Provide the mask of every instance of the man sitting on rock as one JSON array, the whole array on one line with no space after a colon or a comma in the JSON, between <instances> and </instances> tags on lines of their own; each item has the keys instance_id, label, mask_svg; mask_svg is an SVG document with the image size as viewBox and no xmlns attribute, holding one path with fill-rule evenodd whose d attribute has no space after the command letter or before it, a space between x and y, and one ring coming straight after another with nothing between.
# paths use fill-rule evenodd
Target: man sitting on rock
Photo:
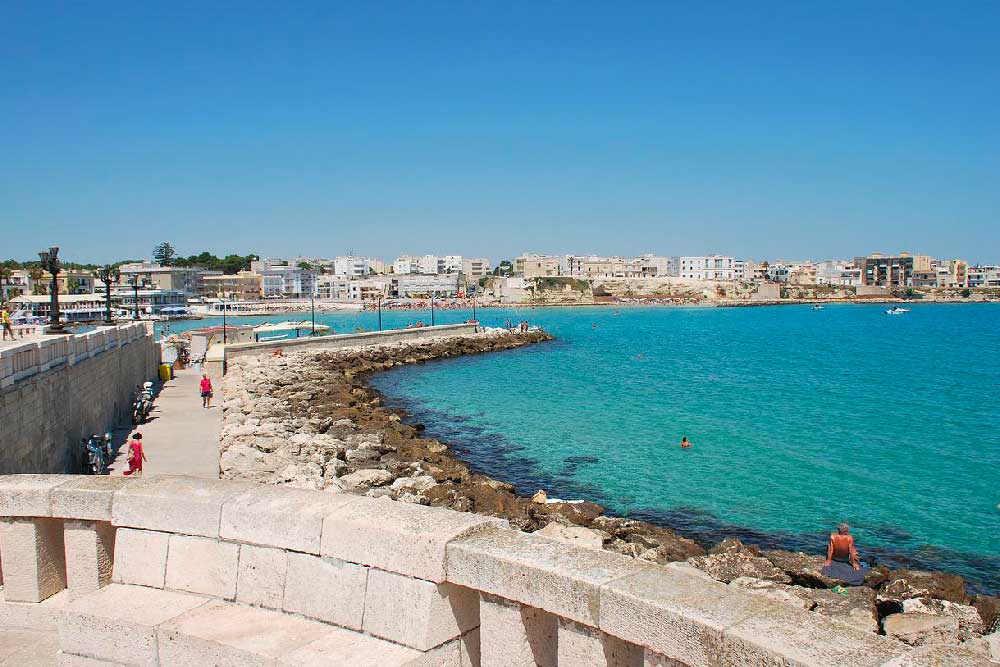
<instances>
[{"instance_id":1,"label":"man sitting on rock","mask_svg":"<svg viewBox=\"0 0 1000 667\"><path fill-rule=\"evenodd\" d=\"M863 584L865 574L858 560L858 556L853 538L849 533L851 527L846 523L840 523L836 533L830 534L826 564L821 571L823 575L840 580L850 586L857 586Z\"/></svg>"}]
</instances>

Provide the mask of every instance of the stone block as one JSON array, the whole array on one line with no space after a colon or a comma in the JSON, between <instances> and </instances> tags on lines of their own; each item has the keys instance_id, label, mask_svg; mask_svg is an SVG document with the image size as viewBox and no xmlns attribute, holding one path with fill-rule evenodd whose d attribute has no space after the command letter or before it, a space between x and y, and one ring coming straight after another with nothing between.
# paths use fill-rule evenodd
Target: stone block
<instances>
[{"instance_id":1,"label":"stone block","mask_svg":"<svg viewBox=\"0 0 1000 667\"><path fill-rule=\"evenodd\" d=\"M170 534L161 532L120 528L116 532L112 582L122 584L132 584L160 588L164 587Z\"/></svg>"},{"instance_id":2,"label":"stone block","mask_svg":"<svg viewBox=\"0 0 1000 667\"><path fill-rule=\"evenodd\" d=\"M114 494L120 489L134 481L127 478L107 475L97 476L87 476L70 477L70 480L54 488L51 493L52 516L95 521L112 521L112 506Z\"/></svg>"},{"instance_id":3,"label":"stone block","mask_svg":"<svg viewBox=\"0 0 1000 667\"><path fill-rule=\"evenodd\" d=\"M558 634L558 667L643 667L643 649L596 629L565 619L560 619Z\"/></svg>"},{"instance_id":4,"label":"stone block","mask_svg":"<svg viewBox=\"0 0 1000 667\"><path fill-rule=\"evenodd\" d=\"M64 475L20 474L0 476L0 517L51 517L51 491L71 478Z\"/></svg>"},{"instance_id":5,"label":"stone block","mask_svg":"<svg viewBox=\"0 0 1000 667\"><path fill-rule=\"evenodd\" d=\"M189 667L197 665L210 665L214 667L269 667L275 665L278 658L319 639L327 633L328 627L321 623L277 612L214 600L164 624L158 629L159 663L160 667Z\"/></svg>"},{"instance_id":6,"label":"stone block","mask_svg":"<svg viewBox=\"0 0 1000 667\"><path fill-rule=\"evenodd\" d=\"M913 649L908 653L883 664L882 667L996 667L996 663L980 653L957 646L951 645L934 645Z\"/></svg>"},{"instance_id":7,"label":"stone block","mask_svg":"<svg viewBox=\"0 0 1000 667\"><path fill-rule=\"evenodd\" d=\"M659 654L654 653L646 649L643 655L643 667L689 667L689 666L673 659Z\"/></svg>"},{"instance_id":8,"label":"stone block","mask_svg":"<svg viewBox=\"0 0 1000 667\"><path fill-rule=\"evenodd\" d=\"M285 667L392 667L403 666L410 667L412 663L425 657L421 652L345 629L328 626L327 631L324 636L295 650L278 660L278 665Z\"/></svg>"},{"instance_id":9,"label":"stone block","mask_svg":"<svg viewBox=\"0 0 1000 667\"><path fill-rule=\"evenodd\" d=\"M58 667L127 667L122 663L112 662L73 654L60 651L57 656L57 663Z\"/></svg>"},{"instance_id":10,"label":"stone block","mask_svg":"<svg viewBox=\"0 0 1000 667\"><path fill-rule=\"evenodd\" d=\"M324 519L321 554L439 583L445 582L445 545L454 538L470 534L488 527L507 528L507 521L472 514L397 502L387 499L360 498L340 511L330 514Z\"/></svg>"},{"instance_id":11,"label":"stone block","mask_svg":"<svg viewBox=\"0 0 1000 667\"><path fill-rule=\"evenodd\" d=\"M288 553L286 581L283 602L284 610L360 631L364 613L368 568L334 559L298 553Z\"/></svg>"},{"instance_id":12,"label":"stone block","mask_svg":"<svg viewBox=\"0 0 1000 667\"><path fill-rule=\"evenodd\" d=\"M222 506L227 499L249 488L248 484L185 477L157 476L132 480L116 493L113 502L113 525L216 538L219 537L219 525Z\"/></svg>"},{"instance_id":13,"label":"stone block","mask_svg":"<svg viewBox=\"0 0 1000 667\"><path fill-rule=\"evenodd\" d=\"M280 549L247 545L241 545L240 548L236 600L241 603L275 609L281 609L282 605L287 569L287 553Z\"/></svg>"},{"instance_id":14,"label":"stone block","mask_svg":"<svg viewBox=\"0 0 1000 667\"><path fill-rule=\"evenodd\" d=\"M481 667L558 667L557 637L559 618L544 611L491 595L482 594L480 605Z\"/></svg>"},{"instance_id":15,"label":"stone block","mask_svg":"<svg viewBox=\"0 0 1000 667\"><path fill-rule=\"evenodd\" d=\"M486 530L452 540L446 547L448 581L522 603L566 618L597 626L601 586L616 579L655 567L618 554L570 546L556 541L511 530Z\"/></svg>"},{"instance_id":16,"label":"stone block","mask_svg":"<svg viewBox=\"0 0 1000 667\"><path fill-rule=\"evenodd\" d=\"M239 545L201 537L175 535L170 535L165 581L165 588L173 589L228 599L235 599L236 591L239 551Z\"/></svg>"},{"instance_id":17,"label":"stone block","mask_svg":"<svg viewBox=\"0 0 1000 667\"><path fill-rule=\"evenodd\" d=\"M464 632L479 625L479 597L476 591L451 584L437 584L371 568L368 578L363 629L370 634L421 650L426 650L458 637Z\"/></svg>"},{"instance_id":18,"label":"stone block","mask_svg":"<svg viewBox=\"0 0 1000 667\"><path fill-rule=\"evenodd\" d=\"M67 520L64 525L64 534L67 586L74 596L92 592L109 584L111 580L116 529L106 522Z\"/></svg>"},{"instance_id":19,"label":"stone block","mask_svg":"<svg viewBox=\"0 0 1000 667\"><path fill-rule=\"evenodd\" d=\"M73 601L63 609L59 631L60 649L102 660L133 665L158 665L156 627L205 603L207 599L192 594L134 586L112 584L100 590Z\"/></svg>"},{"instance_id":20,"label":"stone block","mask_svg":"<svg viewBox=\"0 0 1000 667\"><path fill-rule=\"evenodd\" d=\"M68 590L58 592L40 603L30 603L5 601L3 597L3 590L0 588L0 628L25 628L40 631L55 633L59 622L61 609L70 601L70 594Z\"/></svg>"},{"instance_id":21,"label":"stone block","mask_svg":"<svg viewBox=\"0 0 1000 667\"><path fill-rule=\"evenodd\" d=\"M329 493L275 486L252 485L250 489L231 498L222 509L220 533L223 538L263 546L269 546L316 554L320 553L321 538L324 518L328 515L340 511L346 511L344 507L360 499L350 494Z\"/></svg>"},{"instance_id":22,"label":"stone block","mask_svg":"<svg viewBox=\"0 0 1000 667\"><path fill-rule=\"evenodd\" d=\"M13 518L0 521L0 547L3 551L4 581L4 593L6 601L38 603L66 588L66 572L64 539L62 522L56 519L44 518Z\"/></svg>"}]
</instances>

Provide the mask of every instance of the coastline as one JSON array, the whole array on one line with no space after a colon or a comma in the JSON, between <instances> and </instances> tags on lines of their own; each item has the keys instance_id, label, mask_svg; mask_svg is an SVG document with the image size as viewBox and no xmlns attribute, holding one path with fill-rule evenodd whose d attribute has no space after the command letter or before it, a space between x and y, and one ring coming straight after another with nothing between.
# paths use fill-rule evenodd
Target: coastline
<instances>
[{"instance_id":1,"label":"coastline","mask_svg":"<svg viewBox=\"0 0 1000 667\"><path fill-rule=\"evenodd\" d=\"M865 585L843 599L827 590L837 582L821 576L822 557L778 549L762 550L729 538L716 545L696 543L664 525L605 515L603 507L587 501L538 503L516 494L514 485L474 472L450 445L426 436L423 424L412 423L401 410L385 406L385 397L368 383L372 375L399 366L464 355L508 350L553 340L548 334L492 333L446 337L410 344L397 344L324 352L296 352L283 358L251 357L236 360L225 382L225 421L220 462L223 477L391 497L397 501L434 505L506 518L516 528L624 554L657 563L687 560L717 579L772 595L790 595L819 613L845 618L857 626L878 633L882 617L903 610L903 603L912 593L966 607L977 602L985 625L996 623L997 600L986 595L969 596L962 578L943 572L892 571L878 564L870 570Z\"/></svg>"}]
</instances>

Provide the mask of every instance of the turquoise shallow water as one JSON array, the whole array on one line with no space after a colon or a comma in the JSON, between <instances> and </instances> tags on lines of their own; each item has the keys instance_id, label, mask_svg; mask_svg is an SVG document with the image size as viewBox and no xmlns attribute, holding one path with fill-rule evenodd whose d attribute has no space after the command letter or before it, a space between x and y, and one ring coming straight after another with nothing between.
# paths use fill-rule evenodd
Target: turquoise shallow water
<instances>
[{"instance_id":1,"label":"turquoise shallow water","mask_svg":"<svg viewBox=\"0 0 1000 667\"><path fill-rule=\"evenodd\" d=\"M595 499L614 511L672 526L706 541L734 533L761 545L822 550L828 530L842 519L851 522L864 553L900 565L945 569L963 574L980 590L1000 590L1000 307L989 305L918 305L906 316L888 317L881 306L837 305L818 312L799 306L734 309L608 309L536 310L514 314L544 324L559 340L525 350L407 367L378 377L374 385L426 425L430 434L456 445L464 458L486 474L516 483L523 494L545 487L551 495ZM685 452L676 444L686 434L696 445Z\"/></svg>"},{"instance_id":2,"label":"turquoise shallow water","mask_svg":"<svg viewBox=\"0 0 1000 667\"><path fill-rule=\"evenodd\" d=\"M377 376L373 382L393 404L406 408L433 436L455 445L459 455L481 472L516 484L523 494L543 487L559 497L587 497L613 511L660 523L709 542L731 534L760 545L823 551L827 531L840 520L851 521L862 552L893 564L956 571L981 590L1000 591L1000 305L926 305L898 318L884 315L884 305L837 305L815 312L804 306L753 308L625 308L617 315L609 308L479 311L485 325L528 318L552 331L559 340L526 349L407 367ZM318 316L340 333L377 326L373 312ZM384 313L386 328L429 317L429 313ZM438 324L468 319L468 311L439 311ZM683 434L696 444L685 452L676 445Z\"/></svg>"}]
</instances>

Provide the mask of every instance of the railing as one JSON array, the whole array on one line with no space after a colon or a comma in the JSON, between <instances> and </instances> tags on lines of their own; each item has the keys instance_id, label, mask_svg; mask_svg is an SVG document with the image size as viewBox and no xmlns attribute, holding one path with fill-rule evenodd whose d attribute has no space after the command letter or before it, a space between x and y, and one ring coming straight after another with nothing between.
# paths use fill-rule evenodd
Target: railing
<instances>
[{"instance_id":1,"label":"railing","mask_svg":"<svg viewBox=\"0 0 1000 667\"><path fill-rule=\"evenodd\" d=\"M990 665L986 660L959 647L911 647L772 600L735 590L684 564L656 565L604 551L586 549L510 529L502 519L352 495L225 481L170 477L137 478L34 476L0 476L0 550L5 580L0 612L32 620L31 611L53 608L39 603L67 589L72 602L56 614L62 651L111 664L200 665L211 655L212 664L301 664L460 665L467 667L584 667L860 666ZM123 622L129 628L127 641L121 635Z\"/></svg>"},{"instance_id":2,"label":"railing","mask_svg":"<svg viewBox=\"0 0 1000 667\"><path fill-rule=\"evenodd\" d=\"M79 360L94 356L109 349L117 348L151 334L149 326L145 323L134 323L113 327L108 327L81 334L45 337L10 347L0 349L0 388L5 388L23 379L63 364L73 365Z\"/></svg>"}]
</instances>

